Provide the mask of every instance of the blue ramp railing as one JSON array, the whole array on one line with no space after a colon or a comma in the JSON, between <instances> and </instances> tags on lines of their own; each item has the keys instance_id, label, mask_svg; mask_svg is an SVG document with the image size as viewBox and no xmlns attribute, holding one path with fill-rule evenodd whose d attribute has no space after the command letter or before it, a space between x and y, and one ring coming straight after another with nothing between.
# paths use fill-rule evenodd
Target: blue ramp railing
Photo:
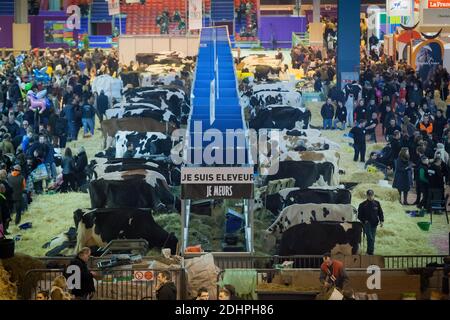
<instances>
[{"instance_id":1,"label":"blue ramp railing","mask_svg":"<svg viewBox=\"0 0 450 320\"><path fill-rule=\"evenodd\" d=\"M189 137L187 153L187 164L202 165L245 165L249 163L249 156L246 135L247 130L237 90L237 85L233 59L227 27L202 28L200 40L200 45L192 94L192 109L188 124ZM211 158L206 154L199 157L203 150L209 146L213 149Z\"/></svg>"}]
</instances>

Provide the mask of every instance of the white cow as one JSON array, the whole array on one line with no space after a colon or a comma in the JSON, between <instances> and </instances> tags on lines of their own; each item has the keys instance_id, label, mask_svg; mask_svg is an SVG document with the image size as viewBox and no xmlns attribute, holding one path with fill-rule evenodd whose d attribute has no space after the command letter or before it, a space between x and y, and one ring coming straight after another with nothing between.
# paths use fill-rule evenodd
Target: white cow
<instances>
[{"instance_id":1,"label":"white cow","mask_svg":"<svg viewBox=\"0 0 450 320\"><path fill-rule=\"evenodd\" d=\"M298 224L304 223L308 224L315 221L351 222L356 221L357 209L349 204L295 204L284 208L275 221L267 230L267 232L277 235L281 235L286 230Z\"/></svg>"}]
</instances>

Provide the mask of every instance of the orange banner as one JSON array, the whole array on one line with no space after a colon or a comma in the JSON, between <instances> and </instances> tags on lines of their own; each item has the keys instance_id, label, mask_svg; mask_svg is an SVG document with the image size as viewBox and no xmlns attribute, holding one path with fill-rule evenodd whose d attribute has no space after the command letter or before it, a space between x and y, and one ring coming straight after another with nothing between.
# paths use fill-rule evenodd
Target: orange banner
<instances>
[{"instance_id":1,"label":"orange banner","mask_svg":"<svg viewBox=\"0 0 450 320\"><path fill-rule=\"evenodd\" d=\"M428 8L431 9L450 9L450 0L428 0Z\"/></svg>"}]
</instances>

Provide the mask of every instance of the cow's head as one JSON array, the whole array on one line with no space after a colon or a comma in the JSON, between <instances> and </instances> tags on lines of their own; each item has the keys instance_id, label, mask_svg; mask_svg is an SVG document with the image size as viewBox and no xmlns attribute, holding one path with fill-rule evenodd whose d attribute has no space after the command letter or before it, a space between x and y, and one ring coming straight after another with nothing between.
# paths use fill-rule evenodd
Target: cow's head
<instances>
[{"instance_id":1,"label":"cow's head","mask_svg":"<svg viewBox=\"0 0 450 320\"><path fill-rule=\"evenodd\" d=\"M92 228L94 224L94 214L93 216L94 211L90 212L82 209L77 209L74 213L74 218L75 228L78 228L80 222L82 222L87 229Z\"/></svg>"},{"instance_id":2,"label":"cow's head","mask_svg":"<svg viewBox=\"0 0 450 320\"><path fill-rule=\"evenodd\" d=\"M73 216L75 228L77 229L80 222L82 221L84 213L85 213L82 209L78 209L74 211Z\"/></svg>"}]
</instances>

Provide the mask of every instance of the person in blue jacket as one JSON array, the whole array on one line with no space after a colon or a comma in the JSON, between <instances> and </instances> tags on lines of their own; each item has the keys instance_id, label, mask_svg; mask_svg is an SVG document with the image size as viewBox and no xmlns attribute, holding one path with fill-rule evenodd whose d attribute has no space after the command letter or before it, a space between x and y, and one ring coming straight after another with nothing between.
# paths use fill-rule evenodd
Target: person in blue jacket
<instances>
[{"instance_id":1,"label":"person in blue jacket","mask_svg":"<svg viewBox=\"0 0 450 320\"><path fill-rule=\"evenodd\" d=\"M61 117L65 118L67 121L68 129L68 133L67 142L69 142L73 140L75 140L76 129L75 118L75 112L74 103L76 103L75 98L72 98L70 102L65 105L61 113Z\"/></svg>"}]
</instances>

